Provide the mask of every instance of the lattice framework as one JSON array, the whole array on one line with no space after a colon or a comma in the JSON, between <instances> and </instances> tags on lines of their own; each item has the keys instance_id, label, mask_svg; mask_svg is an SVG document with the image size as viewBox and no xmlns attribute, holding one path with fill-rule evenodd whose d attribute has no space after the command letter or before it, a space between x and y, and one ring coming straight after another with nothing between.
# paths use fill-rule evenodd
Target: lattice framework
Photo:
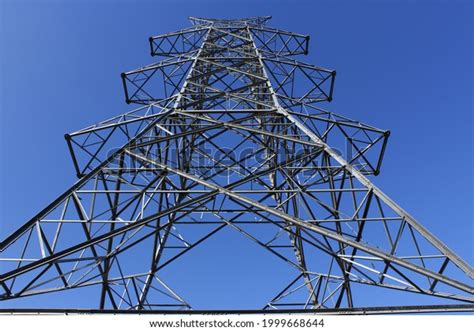
<instances>
[{"instance_id":1,"label":"lattice framework","mask_svg":"<svg viewBox=\"0 0 474 331\"><path fill-rule=\"evenodd\" d=\"M332 100L335 71L304 63L294 58L308 53L309 37L267 27L268 16L236 20L192 18L193 27L149 39L151 54L161 58L159 62L121 74L127 103L140 104L139 108L70 134L66 138L79 181L37 215L0 243L0 301L87 287L97 288L97 307L89 308L124 310L196 309L160 276L162 271L224 229L232 228L294 269L294 276L279 293L270 294L262 309L285 309L342 311L361 308L353 294L355 287L364 286L439 297L443 309L457 306L461 310L472 310L474 301L472 283L473 269L370 181L367 176L379 174L389 132L322 110L318 103Z\"/></svg>"}]
</instances>

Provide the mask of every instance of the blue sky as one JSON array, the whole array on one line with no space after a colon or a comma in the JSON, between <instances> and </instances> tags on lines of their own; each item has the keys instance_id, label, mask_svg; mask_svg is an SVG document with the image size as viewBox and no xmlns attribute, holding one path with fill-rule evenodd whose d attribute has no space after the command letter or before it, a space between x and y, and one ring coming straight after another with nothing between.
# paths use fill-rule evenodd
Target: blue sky
<instances>
[{"instance_id":1,"label":"blue sky","mask_svg":"<svg viewBox=\"0 0 474 331\"><path fill-rule=\"evenodd\" d=\"M306 62L337 70L334 101L321 107L380 128L392 130L381 173L374 182L468 262L473 263L473 173L472 169L473 111L472 87L473 75L473 7L466 1L158 1L70 1L67 5L62 1L0 1L0 239L4 237L51 201L76 180L63 135L131 109L125 104L119 73L156 61L149 56L148 37L189 27L187 16L234 17L273 15L270 26L311 35L310 54L305 58Z\"/></svg>"}]
</instances>

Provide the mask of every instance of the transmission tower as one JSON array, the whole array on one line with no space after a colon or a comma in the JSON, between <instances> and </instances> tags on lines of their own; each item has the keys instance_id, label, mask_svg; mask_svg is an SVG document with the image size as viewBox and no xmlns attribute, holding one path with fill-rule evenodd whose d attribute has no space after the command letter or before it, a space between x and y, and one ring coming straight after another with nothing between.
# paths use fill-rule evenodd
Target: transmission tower
<instances>
[{"instance_id":1,"label":"transmission tower","mask_svg":"<svg viewBox=\"0 0 474 331\"><path fill-rule=\"evenodd\" d=\"M319 108L319 103L332 100L335 71L300 62L297 58L308 53L309 36L302 35L267 27L268 17L225 20L190 17L192 26L177 32L150 38L151 55L161 58L159 62L121 74L127 102L141 105L137 109L67 135L66 139L79 180L49 205L0 243L0 298L4 310L30 309L28 298L42 295L41 307L46 309L65 296L72 299L62 308L104 312L126 310L141 312L154 311L201 310L180 293L180 287L166 271L190 252L203 246L225 229L233 230L282 263L281 271L269 274L272 283L282 285L275 293L268 293L266 302L256 302L249 296L247 309L274 311L324 311L328 313L410 312L419 311L473 311L474 307L473 269L367 178L379 173L389 133ZM385 305L371 305L369 292L384 298ZM90 307L76 301L71 293L89 299ZM421 305L414 297L429 298L434 305ZM250 258L253 252L241 252Z\"/></svg>"}]
</instances>

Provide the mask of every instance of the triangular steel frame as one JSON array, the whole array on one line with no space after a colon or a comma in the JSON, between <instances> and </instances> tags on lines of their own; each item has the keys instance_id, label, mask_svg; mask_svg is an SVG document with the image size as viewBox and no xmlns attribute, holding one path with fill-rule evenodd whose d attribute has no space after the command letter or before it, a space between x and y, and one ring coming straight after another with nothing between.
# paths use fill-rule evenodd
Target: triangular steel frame
<instances>
[{"instance_id":1,"label":"triangular steel frame","mask_svg":"<svg viewBox=\"0 0 474 331\"><path fill-rule=\"evenodd\" d=\"M225 228L233 229L283 261L295 273L280 293L269 294L267 302L262 302L261 308L242 311L277 311L342 313L385 313L474 310L473 269L367 178L379 174L389 132L344 117L319 108L319 103L332 100L336 71L301 62L296 58L308 53L309 36L302 35L267 27L268 17L223 20L191 17L192 27L177 32L150 38L151 54L162 58L160 62L121 74L127 103L141 104L137 109L70 134L66 138L79 181L43 210L0 243L0 298L3 307L10 300L90 288L97 289L96 305L86 309L77 307L49 308L46 299L42 308L25 307L22 311L153 312L174 312L199 308L188 302L160 276L163 269ZM380 289L384 293L405 292L407 297L405 305L372 306L358 303L359 287ZM410 305L413 293L437 298L438 305ZM256 224L266 231L252 231Z\"/></svg>"}]
</instances>

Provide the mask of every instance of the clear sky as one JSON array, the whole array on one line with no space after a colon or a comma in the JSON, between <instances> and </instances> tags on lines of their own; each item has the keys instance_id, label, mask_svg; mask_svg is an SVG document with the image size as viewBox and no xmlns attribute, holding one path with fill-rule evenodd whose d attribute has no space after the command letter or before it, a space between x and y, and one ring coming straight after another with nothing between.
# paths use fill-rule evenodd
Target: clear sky
<instances>
[{"instance_id":1,"label":"clear sky","mask_svg":"<svg viewBox=\"0 0 474 331\"><path fill-rule=\"evenodd\" d=\"M71 185L76 179L63 135L131 109L125 104L120 77L121 72L154 62L149 53L148 37L189 27L188 16L228 18L264 15L274 16L268 25L295 32L311 35L310 53L304 61L337 70L334 101L321 107L380 128L392 130L380 175L373 181L467 261L473 264L473 135L473 6L466 1L222 1L78 1L0 1L0 239L26 221ZM248 267L250 262L243 257L237 257L242 268Z\"/></svg>"}]
</instances>

